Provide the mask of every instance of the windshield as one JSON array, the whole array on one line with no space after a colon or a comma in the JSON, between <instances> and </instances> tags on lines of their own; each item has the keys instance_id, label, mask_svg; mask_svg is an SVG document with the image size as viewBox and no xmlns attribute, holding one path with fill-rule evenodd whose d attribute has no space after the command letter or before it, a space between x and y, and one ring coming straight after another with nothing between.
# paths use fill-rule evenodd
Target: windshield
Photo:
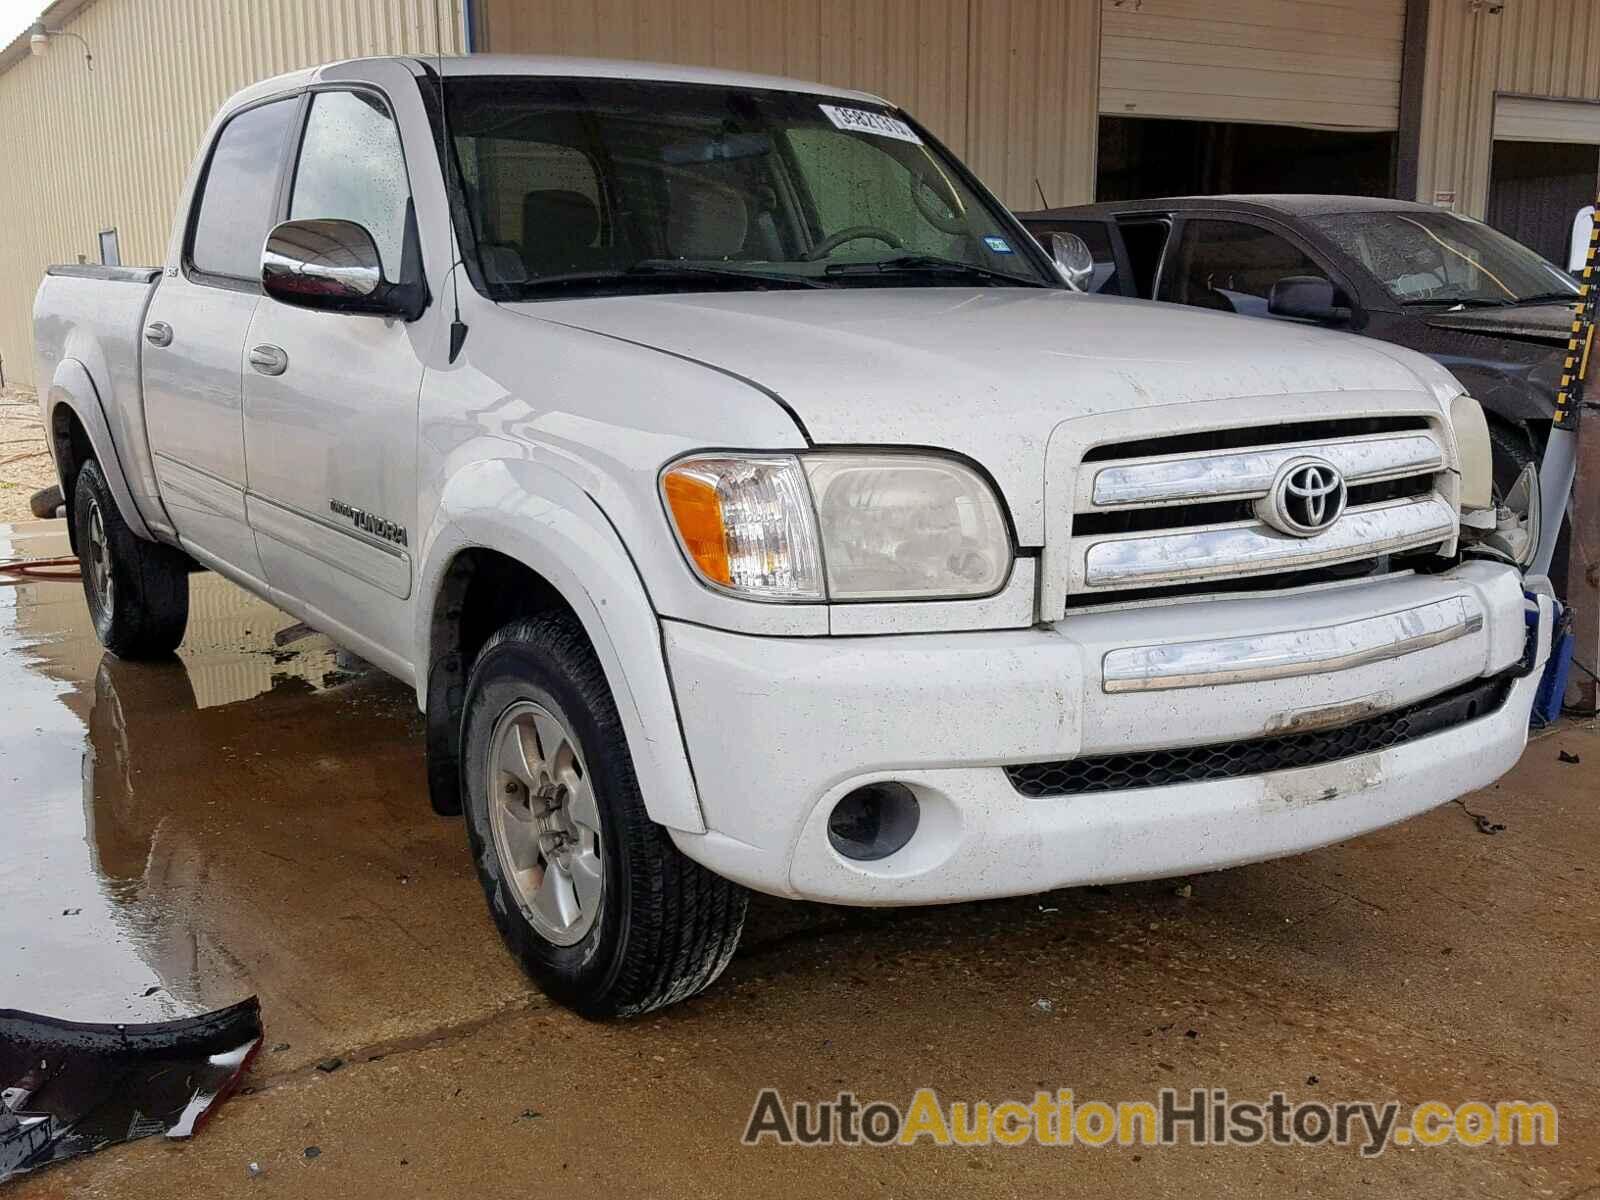
<instances>
[{"instance_id":1,"label":"windshield","mask_svg":"<svg viewBox=\"0 0 1600 1200\"><path fill-rule=\"evenodd\" d=\"M659 82L488 77L452 79L447 90L448 118L472 226L477 275L493 299L518 299L729 287L902 286L909 284L1040 286L1057 282L1003 210L965 184L958 166L893 112L833 97Z\"/></svg>"},{"instance_id":2,"label":"windshield","mask_svg":"<svg viewBox=\"0 0 1600 1200\"><path fill-rule=\"evenodd\" d=\"M1567 301L1576 298L1578 289L1571 277L1523 245L1480 222L1446 212L1377 211L1338 214L1311 218L1310 222L1350 256L1360 261L1394 298L1408 305L1503 305L1537 301Z\"/></svg>"}]
</instances>

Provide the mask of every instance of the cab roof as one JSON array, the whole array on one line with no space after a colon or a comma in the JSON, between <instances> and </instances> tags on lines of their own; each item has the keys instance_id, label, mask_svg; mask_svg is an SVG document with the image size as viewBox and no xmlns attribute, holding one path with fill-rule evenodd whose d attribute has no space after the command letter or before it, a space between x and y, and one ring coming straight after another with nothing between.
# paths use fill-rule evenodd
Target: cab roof
<instances>
[{"instance_id":1,"label":"cab roof","mask_svg":"<svg viewBox=\"0 0 1600 1200\"><path fill-rule=\"evenodd\" d=\"M225 107L230 109L268 95L328 81L359 81L363 64L398 63L420 76L441 71L446 78L521 76L531 78L602 79L699 84L747 90L782 91L823 95L883 106L890 102L871 93L785 77L708 68L628 60L575 57L475 54L466 56L395 56L340 61L295 71L254 83L231 98Z\"/></svg>"}]
</instances>

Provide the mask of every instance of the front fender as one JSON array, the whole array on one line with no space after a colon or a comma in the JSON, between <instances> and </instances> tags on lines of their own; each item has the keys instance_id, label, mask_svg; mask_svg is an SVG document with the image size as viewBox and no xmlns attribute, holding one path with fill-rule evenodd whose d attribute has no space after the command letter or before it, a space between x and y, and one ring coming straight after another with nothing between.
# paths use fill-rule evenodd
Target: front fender
<instances>
[{"instance_id":1,"label":"front fender","mask_svg":"<svg viewBox=\"0 0 1600 1200\"><path fill-rule=\"evenodd\" d=\"M145 540L157 540L148 527L133 497L97 388L83 363L73 358L62 358L49 384L45 408L46 430L65 496L70 496L72 480L63 477L60 452L55 440L55 428L58 411L64 406L74 414L84 430L121 513L131 530Z\"/></svg>"},{"instance_id":2,"label":"front fender","mask_svg":"<svg viewBox=\"0 0 1600 1200\"><path fill-rule=\"evenodd\" d=\"M605 514L586 492L550 468L526 461L492 460L467 465L448 480L424 540L419 594L430 602L417 605L415 645L427 651L421 661L433 662L432 619L450 563L464 550L482 548L503 554L542 576L574 610L595 649L618 708L647 812L659 824L685 832L704 832L705 827L683 739L654 607L630 555Z\"/></svg>"}]
</instances>

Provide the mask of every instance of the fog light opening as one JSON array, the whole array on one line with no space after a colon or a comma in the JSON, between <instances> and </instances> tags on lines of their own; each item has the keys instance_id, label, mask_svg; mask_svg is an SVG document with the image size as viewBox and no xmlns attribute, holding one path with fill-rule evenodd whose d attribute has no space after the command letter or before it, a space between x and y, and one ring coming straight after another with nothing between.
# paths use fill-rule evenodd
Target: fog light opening
<instances>
[{"instance_id":1,"label":"fog light opening","mask_svg":"<svg viewBox=\"0 0 1600 1200\"><path fill-rule=\"evenodd\" d=\"M883 782L866 785L847 793L834 807L828 819L829 842L841 856L858 861L874 861L888 857L904 847L914 835L918 827L920 816L918 800L909 788L897 782Z\"/></svg>"}]
</instances>

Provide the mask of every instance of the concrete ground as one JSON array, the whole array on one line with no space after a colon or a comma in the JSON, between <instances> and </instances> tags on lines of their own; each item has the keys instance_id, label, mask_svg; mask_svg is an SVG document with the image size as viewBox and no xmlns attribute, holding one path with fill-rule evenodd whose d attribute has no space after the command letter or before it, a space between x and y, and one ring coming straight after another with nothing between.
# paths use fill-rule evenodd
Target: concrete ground
<instances>
[{"instance_id":1,"label":"concrete ground","mask_svg":"<svg viewBox=\"0 0 1600 1200\"><path fill-rule=\"evenodd\" d=\"M0 585L0 779L7 833L0 841L0 1004L93 1020L138 1020L189 1012L259 993L268 1046L239 1095L190 1143L143 1140L25 1178L15 1197L300 1196L918 1196L955 1190L978 1195L1600 1197L1600 1006L1595 997L1600 907L1600 733L1568 724L1531 742L1520 766L1499 785L1404 825L1299 858L1192 878L923 910L851 911L756 899L738 958L709 994L638 1023L595 1025L548 1006L501 949L468 864L461 825L427 809L418 721L407 690L375 674L347 671L321 638L275 645L286 618L209 575L196 577L194 622L178 663L140 666L104 658L89 632L77 584ZM1399 1149L1365 1160L1352 1148L743 1149L738 1142L759 1088L775 1085L787 1099L828 1099L842 1089L903 1104L924 1084L951 1098L1004 1100L1069 1086L1080 1099L1150 1099L1159 1088L1226 1087L1235 1098L1446 1100L1549 1099L1562 1113L1557 1147ZM58 525L0 534L0 558L60 552ZM1480 833L1475 812L1506 828Z\"/></svg>"}]
</instances>

